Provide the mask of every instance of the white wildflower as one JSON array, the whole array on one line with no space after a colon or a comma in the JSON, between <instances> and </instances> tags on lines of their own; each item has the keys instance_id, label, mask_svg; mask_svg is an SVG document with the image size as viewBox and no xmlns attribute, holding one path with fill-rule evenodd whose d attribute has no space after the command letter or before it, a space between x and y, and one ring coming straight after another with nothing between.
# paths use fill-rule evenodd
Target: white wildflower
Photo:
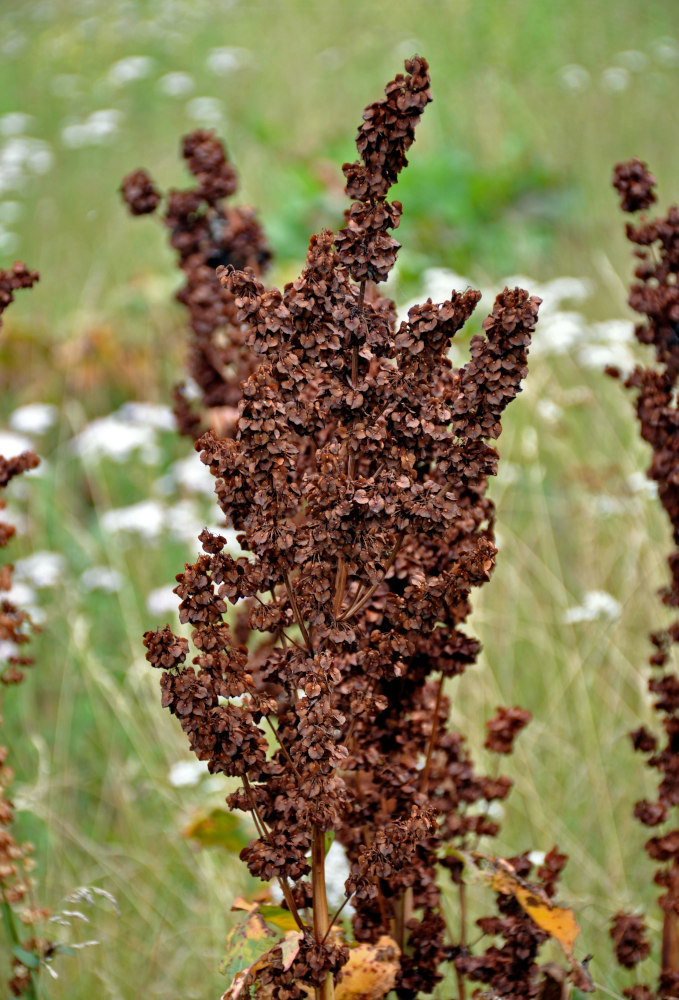
<instances>
[{"instance_id":1,"label":"white wildflower","mask_svg":"<svg viewBox=\"0 0 679 1000\"><path fill-rule=\"evenodd\" d=\"M33 403L21 406L14 410L10 416L9 421L13 430L28 434L35 434L39 435L45 433L56 421L58 412L56 406L43 403Z\"/></svg>"},{"instance_id":2,"label":"white wildflower","mask_svg":"<svg viewBox=\"0 0 679 1000\"><path fill-rule=\"evenodd\" d=\"M18 582L24 582L36 588L48 588L55 587L63 578L66 568L66 562L64 556L60 553L52 551L38 551L16 562L14 572L14 580Z\"/></svg>"},{"instance_id":3,"label":"white wildflower","mask_svg":"<svg viewBox=\"0 0 679 1000\"><path fill-rule=\"evenodd\" d=\"M631 72L642 72L647 69L649 61L648 56L643 52L639 50L626 50L617 54L615 58L615 62Z\"/></svg>"},{"instance_id":4,"label":"white wildflower","mask_svg":"<svg viewBox=\"0 0 679 1000\"><path fill-rule=\"evenodd\" d=\"M208 54L206 62L207 68L213 73L217 75L224 75L248 65L252 60L252 55L250 51L244 48L234 47L219 47L211 49Z\"/></svg>"},{"instance_id":5,"label":"white wildflower","mask_svg":"<svg viewBox=\"0 0 679 1000\"><path fill-rule=\"evenodd\" d=\"M180 71L174 71L166 74L159 79L157 83L157 87L160 92L167 96L175 98L187 97L195 88L195 83L192 77L188 73Z\"/></svg>"},{"instance_id":6,"label":"white wildflower","mask_svg":"<svg viewBox=\"0 0 679 1000\"><path fill-rule=\"evenodd\" d=\"M197 785L206 774L209 774L207 762L195 759L191 760L184 760L178 761L171 766L168 776L169 783L174 787L185 787Z\"/></svg>"},{"instance_id":7,"label":"white wildflower","mask_svg":"<svg viewBox=\"0 0 679 1000\"><path fill-rule=\"evenodd\" d=\"M679 64L679 42L675 39L671 37L663 37L658 39L653 43L652 48L653 54L657 61L667 66L673 66Z\"/></svg>"},{"instance_id":8,"label":"white wildflower","mask_svg":"<svg viewBox=\"0 0 679 1000\"><path fill-rule=\"evenodd\" d=\"M101 529L110 534L129 533L137 534L150 540L155 540L160 536L165 526L166 510L158 501L150 499L126 506L105 511L100 517Z\"/></svg>"},{"instance_id":9,"label":"white wildflower","mask_svg":"<svg viewBox=\"0 0 679 1000\"><path fill-rule=\"evenodd\" d=\"M179 599L173 592L173 588L169 585L152 590L147 596L146 605L148 610L151 615L160 617L170 613L178 613Z\"/></svg>"},{"instance_id":10,"label":"white wildflower","mask_svg":"<svg viewBox=\"0 0 679 1000\"><path fill-rule=\"evenodd\" d=\"M127 461L134 451L139 451L143 460L148 464L153 464L159 457L155 431L152 426L128 421L115 413L91 422L71 440L70 447L85 461L95 461L105 456L119 463Z\"/></svg>"},{"instance_id":11,"label":"white wildflower","mask_svg":"<svg viewBox=\"0 0 679 1000\"><path fill-rule=\"evenodd\" d=\"M612 93L622 92L628 88L630 81L630 72L624 67L613 66L605 69L601 75L601 82L604 89Z\"/></svg>"},{"instance_id":12,"label":"white wildflower","mask_svg":"<svg viewBox=\"0 0 679 1000\"><path fill-rule=\"evenodd\" d=\"M544 398L538 401L536 405L536 409L538 416L548 424L553 424L557 422L562 415L563 411L561 407L551 399Z\"/></svg>"},{"instance_id":13,"label":"white wildflower","mask_svg":"<svg viewBox=\"0 0 679 1000\"><path fill-rule=\"evenodd\" d=\"M117 109L102 109L91 113L85 120L67 120L61 131L61 137L63 145L70 148L77 148L105 143L111 139L119 130L124 119L124 113Z\"/></svg>"},{"instance_id":14,"label":"white wildflower","mask_svg":"<svg viewBox=\"0 0 679 1000\"><path fill-rule=\"evenodd\" d=\"M144 426L149 426L161 431L174 431L176 427L174 415L170 407L166 405L135 401L128 401L119 408L117 415L123 420L132 424L138 424Z\"/></svg>"},{"instance_id":15,"label":"white wildflower","mask_svg":"<svg viewBox=\"0 0 679 1000\"><path fill-rule=\"evenodd\" d=\"M222 112L223 106L221 101L216 98L207 96L201 96L193 99L186 104L186 112L188 117L200 123L210 125L216 125L220 123L222 119Z\"/></svg>"},{"instance_id":16,"label":"white wildflower","mask_svg":"<svg viewBox=\"0 0 679 1000\"><path fill-rule=\"evenodd\" d=\"M118 61L112 65L108 73L108 79L111 84L116 87L121 87L140 79L147 77L152 71L154 64L154 60L148 56L129 56Z\"/></svg>"},{"instance_id":17,"label":"white wildflower","mask_svg":"<svg viewBox=\"0 0 679 1000\"><path fill-rule=\"evenodd\" d=\"M24 134L30 127L33 121L33 116L22 112L9 112L0 117L0 135L5 136L15 136Z\"/></svg>"},{"instance_id":18,"label":"white wildflower","mask_svg":"<svg viewBox=\"0 0 679 1000\"><path fill-rule=\"evenodd\" d=\"M199 455L195 452L175 462L170 469L169 480L172 486L178 486L190 492L201 494L212 497L214 494L215 480L208 468L200 459Z\"/></svg>"},{"instance_id":19,"label":"white wildflower","mask_svg":"<svg viewBox=\"0 0 679 1000\"><path fill-rule=\"evenodd\" d=\"M578 64L569 64L562 67L558 72L559 79L563 87L568 90L574 92L579 92L584 90L589 86L590 80L590 75L586 68Z\"/></svg>"},{"instance_id":20,"label":"white wildflower","mask_svg":"<svg viewBox=\"0 0 679 1000\"><path fill-rule=\"evenodd\" d=\"M562 620L565 624L571 624L603 618L611 621L619 617L621 610L621 604L608 592L596 590L587 592L584 597L582 605L573 607L563 613Z\"/></svg>"},{"instance_id":21,"label":"white wildflower","mask_svg":"<svg viewBox=\"0 0 679 1000\"><path fill-rule=\"evenodd\" d=\"M103 565L91 566L83 572L80 577L79 582L82 589L87 592L97 590L109 593L119 592L122 588L124 583L123 575L113 567Z\"/></svg>"},{"instance_id":22,"label":"white wildflower","mask_svg":"<svg viewBox=\"0 0 679 1000\"><path fill-rule=\"evenodd\" d=\"M0 454L6 458L10 458L15 457L26 451L33 450L33 443L30 438L18 433L0 430Z\"/></svg>"}]
</instances>

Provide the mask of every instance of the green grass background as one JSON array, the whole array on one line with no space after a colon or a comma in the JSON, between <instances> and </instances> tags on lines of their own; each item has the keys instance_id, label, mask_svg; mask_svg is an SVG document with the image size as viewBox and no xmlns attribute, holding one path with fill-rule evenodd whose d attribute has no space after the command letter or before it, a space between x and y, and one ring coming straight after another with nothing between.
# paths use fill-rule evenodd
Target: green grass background
<instances>
[{"instance_id":1,"label":"green grass background","mask_svg":"<svg viewBox=\"0 0 679 1000\"><path fill-rule=\"evenodd\" d=\"M38 663L28 683L5 697L5 734L17 772L21 828L38 843L40 898L56 909L63 894L83 882L111 890L121 902L120 920L101 907L83 934L102 943L60 963L60 980L46 984L50 997L218 997L227 985L217 972L232 898L246 887L240 870L224 851L195 852L179 834L194 812L223 800L215 787L172 788L169 765L188 756L180 732L160 706L156 675L144 664L140 633L160 623L145 610L147 592L168 582L193 552L178 542L121 547L100 530L101 511L148 497L160 472L189 447L165 434L159 466L84 465L67 449L71 433L128 398L166 401L168 387L182 370L182 314L170 299L178 279L162 232L152 221L128 219L117 192L123 174L143 164L163 188L186 183L177 154L180 135L199 124L186 110L189 100L208 96L222 102L218 127L240 172L243 199L257 206L276 254L274 281L288 280L299 268L310 232L339 223L344 205L339 165L350 157L361 110L416 50L430 59L434 93L396 194L404 203L397 294L402 302L417 293L424 268L446 266L490 287L519 272L539 282L567 274L587 277L595 290L584 308L591 320L624 317L629 257L609 180L613 162L637 154L651 162L665 202L678 196L679 11L674 0L507 0L422 0L418 3L189 0L53 0L49 3L5 0L0 5L0 112L32 115L25 134L49 144L52 167L42 175L27 169L17 187L0 194L0 224L10 236L0 265L19 257L41 271L40 285L16 298L0 339L0 408L5 418L18 402L57 401L61 420L40 449L50 465L42 478L13 484L32 531L14 544L13 558L45 547L66 554L69 574L59 589L43 593L46 628L34 644ZM663 582L670 535L657 504L630 491L628 477L648 464L625 390L566 355L536 357L524 395L508 410L500 448L507 469L492 486L502 544L495 576L476 601L474 627L486 646L480 662L453 689L453 717L485 763L482 725L500 703L521 703L535 716L504 769L516 780L497 850L548 850L555 842L570 855L562 896L575 907L595 979L614 993L630 982L613 965L606 925L616 908L647 906L656 946L660 923L642 829L630 816L634 801L653 792L651 776L632 754L626 732L650 716L645 684L646 632L667 620L653 592ZM103 108L123 112L120 127L105 144L65 146L64 129ZM624 605L620 619L564 625L563 613L591 590L606 590ZM76 576L92 563L107 563L123 572L126 584L119 595L80 594ZM109 73L119 59L142 55L155 60L149 75L116 88ZM157 81L168 72L190 73L195 89L182 100L161 94ZM215 46L236 46L241 67L219 76L209 69L208 55ZM575 65L581 89L567 88L564 68ZM545 419L544 400L559 404L556 420Z\"/></svg>"}]
</instances>

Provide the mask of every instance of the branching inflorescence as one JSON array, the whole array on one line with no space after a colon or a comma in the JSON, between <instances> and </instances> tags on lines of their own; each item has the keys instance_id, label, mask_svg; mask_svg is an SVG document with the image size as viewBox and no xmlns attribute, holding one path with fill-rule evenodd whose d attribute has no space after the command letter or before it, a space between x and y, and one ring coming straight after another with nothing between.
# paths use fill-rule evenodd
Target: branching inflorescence
<instances>
[{"instance_id":1,"label":"branching inflorescence","mask_svg":"<svg viewBox=\"0 0 679 1000\"><path fill-rule=\"evenodd\" d=\"M258 360L246 344L246 332L238 320L233 295L217 278L216 269L220 265L251 269L259 277L266 271L271 254L253 210L246 207L225 205L237 190L237 176L227 157L223 144L210 131L198 130L183 138L182 153L189 169L196 179L195 186L181 191L173 190L168 193L163 220L170 231L170 242L178 255L178 264L186 280L176 297L188 309L192 336L188 362L189 373L199 389L208 424L223 434L233 434L241 383L254 371ZM146 170L136 170L123 180L122 193L131 213L136 216L154 213L162 199ZM201 435L201 417L193 411L182 384L174 389L174 408L180 431L195 438Z\"/></svg>"},{"instance_id":2,"label":"branching inflorescence","mask_svg":"<svg viewBox=\"0 0 679 1000\"><path fill-rule=\"evenodd\" d=\"M644 318L635 328L636 340L655 349L655 365L637 366L624 384L637 392L636 407L642 438L652 446L653 458L646 475L658 485L659 497L672 525L675 549L668 558L671 583L661 591L662 602L670 608L679 608L679 517L679 410L677 403L679 367L679 208L672 206L664 218L649 220L643 214L638 225L627 224L626 232L638 259L629 298L630 306ZM649 661L655 672L648 685L655 699L653 708L661 715L665 744L659 749L659 738L643 726L631 734L634 749L648 755L648 765L661 773L657 801L638 801L633 814L648 827L664 826L666 832L651 837L645 845L649 857L660 863L653 880L664 890L659 900L663 915L660 975L656 992L641 984L624 991L631 1000L652 1000L656 997L675 997L679 992L679 829L671 808L679 804L679 676L668 667L672 646L679 643L679 620L650 636L653 652ZM613 182L625 212L643 212L656 202L655 179L644 163L636 159L615 167ZM651 953L643 919L635 914L618 913L611 930L619 963L631 969Z\"/></svg>"},{"instance_id":3,"label":"branching inflorescence","mask_svg":"<svg viewBox=\"0 0 679 1000\"><path fill-rule=\"evenodd\" d=\"M47 918L49 911L37 905L33 898L30 872L33 864L31 844L17 843L12 831L14 808L8 794L13 775L7 746L0 748L0 905L3 917L2 921L10 940L12 955L12 975L7 985L13 996L37 998L37 983L34 970L53 955L53 944L34 934L22 938L23 928L33 927ZM12 565L5 564L0 567L0 639L3 649L0 659L0 691L4 702L4 691L23 682L25 669L33 663L33 659L25 654L24 648L31 635L32 625L28 614L6 596L12 585ZM13 293L20 288L30 288L38 279L37 272L29 271L24 264L17 262L10 271L0 271L0 315L13 299ZM40 460L31 450L10 458L0 457L0 491L4 491L13 478L37 466ZM15 534L14 526L0 519L0 548L4 548ZM0 499L0 513L5 505Z\"/></svg>"},{"instance_id":4,"label":"branching inflorescence","mask_svg":"<svg viewBox=\"0 0 679 1000\"><path fill-rule=\"evenodd\" d=\"M480 837L498 832L486 805L508 795L509 778L477 776L462 737L446 728L450 705L443 684L475 661L481 645L461 628L471 611L470 592L490 579L495 560L493 503L486 495L488 478L497 472L498 454L488 442L500 436L502 411L520 390L540 301L519 288L503 290L471 346L471 360L457 370L448 359L449 345L481 299L478 291L453 292L447 302L416 305L399 325L393 303L377 290L394 265L399 245L392 235L403 207L386 197L405 163L416 125L431 97L427 62L416 56L386 88L386 97L366 108L356 142L360 159L343 167L351 204L341 231L312 236L303 273L281 291L263 287L257 269L231 261L217 269L220 291L207 276L203 285L216 302L226 302L224 320L238 347L248 344L250 373L242 384L235 434L226 438L209 431L195 445L216 479L216 494L227 525L236 529L244 555L232 556L222 535L201 533L202 555L179 576L180 620L192 627L193 667L186 666L190 643L167 627L146 634L147 659L162 671L163 704L178 717L196 755L213 771L240 778L242 787L228 797L229 806L250 813L259 834L241 854L253 876L276 882L303 935L292 966L274 952L259 980L278 997L329 996L348 953L327 905L324 866L327 833L343 844L352 867L346 886L356 940L375 943L388 933L402 951L396 987L402 999L433 990L446 959L459 961L458 975L489 982L488 966L470 961L464 929L446 939L436 870L447 867L463 893L459 859L447 847L474 848ZM511 988L522 989L541 935L525 951L527 917L509 913L488 931L523 937L512 953L525 956L521 982L508 971L509 951L496 961ZM489 727L488 748L506 754L529 714L503 708ZM140 211L156 199L138 174L138 185L127 197ZM238 605L235 635L227 623L228 605ZM556 863L545 884L552 884L561 865Z\"/></svg>"}]
</instances>

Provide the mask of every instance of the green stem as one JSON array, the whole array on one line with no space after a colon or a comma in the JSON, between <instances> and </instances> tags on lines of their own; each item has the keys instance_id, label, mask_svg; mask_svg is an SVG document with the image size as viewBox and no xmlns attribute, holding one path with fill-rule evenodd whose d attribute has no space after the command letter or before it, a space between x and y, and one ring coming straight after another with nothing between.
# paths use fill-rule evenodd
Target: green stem
<instances>
[{"instance_id":1,"label":"green stem","mask_svg":"<svg viewBox=\"0 0 679 1000\"><path fill-rule=\"evenodd\" d=\"M22 947L18 934L12 910L5 896L4 884L0 883L0 890L2 893L2 904L3 920L9 936L15 946ZM39 1000L38 987L36 975L34 970L28 968L30 983L25 995L30 1000Z\"/></svg>"}]
</instances>

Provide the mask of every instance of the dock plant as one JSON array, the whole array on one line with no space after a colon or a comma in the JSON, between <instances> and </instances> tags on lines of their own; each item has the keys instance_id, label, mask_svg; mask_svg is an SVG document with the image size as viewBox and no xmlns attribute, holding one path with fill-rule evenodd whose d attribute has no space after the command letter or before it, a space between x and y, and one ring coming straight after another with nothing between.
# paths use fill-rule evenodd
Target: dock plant
<instances>
[{"instance_id":1,"label":"dock plant","mask_svg":"<svg viewBox=\"0 0 679 1000\"><path fill-rule=\"evenodd\" d=\"M226 404L237 406L237 420L226 431L213 424L195 445L212 474L225 526L236 531L241 551L234 551L223 534L201 532L202 554L177 577L181 622L190 628L190 639L166 626L144 635L148 661L161 671L162 704L177 717L197 758L239 784L227 799L229 808L249 814L257 834L240 855L252 876L278 886L287 935L271 935L272 908L253 904L244 922L257 920L267 953L235 974L225 996L234 1000L246 989L278 999L346 995L360 955L382 975L375 997L395 988L401 999L432 991L448 963L463 998L466 979L502 985L504 997L537 995L535 955L546 937L506 891L503 914L482 930L506 942L473 959L468 937L462 857L499 831L491 804L508 796L509 777L477 775L463 736L449 728L450 687L478 657L481 643L463 627L471 612L471 591L489 581L496 561L495 508L486 491L500 458L494 447L505 408L521 390L540 300L521 288L504 288L469 344L469 359L459 368L449 358L451 342L471 317L482 295L473 289L452 290L446 301L417 304L399 321L394 303L381 290L396 263L402 204L390 198L431 95L427 61L416 55L364 112L357 138L358 159L343 166L349 205L340 231L324 230L311 237L302 273L281 290L263 285L264 249L253 259L207 255L192 234L188 257L179 244L193 224L209 243L211 233L227 231L215 199L230 192L211 181L227 175L214 138L205 132L189 137L184 152L203 192L192 200L172 193L166 218L185 271L192 253L203 254L200 309L188 284L179 296L189 306L194 334L201 314L210 317L207 343L235 343L246 367L232 368ZM500 709L487 726L488 749L506 755L530 715L514 707ZM344 848L350 867L343 903L331 913L326 892L326 852L333 839ZM134 212L155 209L158 193L142 171L125 180L126 197ZM441 904L441 885L450 875L460 899L460 922L448 928ZM540 876L551 891L566 858L554 851ZM518 880L531 868L524 856L515 860Z\"/></svg>"}]
</instances>

